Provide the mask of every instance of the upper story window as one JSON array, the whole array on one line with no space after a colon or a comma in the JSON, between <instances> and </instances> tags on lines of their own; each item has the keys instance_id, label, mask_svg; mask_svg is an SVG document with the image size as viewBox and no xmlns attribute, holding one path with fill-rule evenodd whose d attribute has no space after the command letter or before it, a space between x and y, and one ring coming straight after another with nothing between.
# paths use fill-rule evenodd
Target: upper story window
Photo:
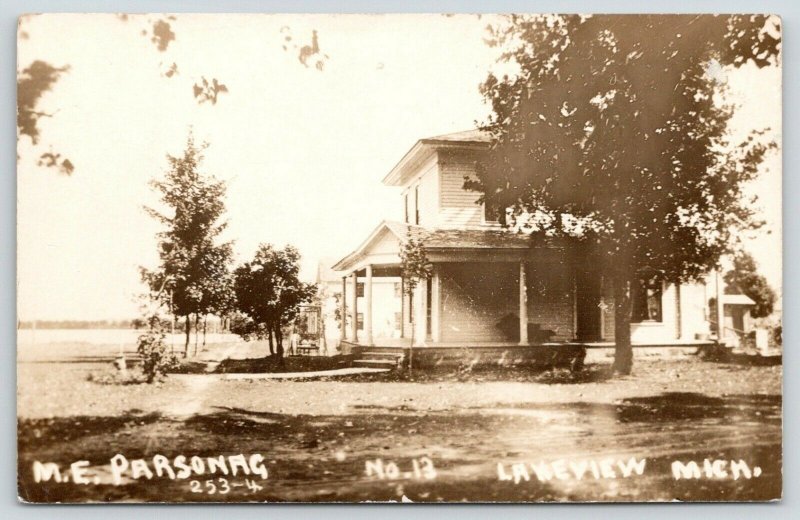
<instances>
[{"instance_id":1,"label":"upper story window","mask_svg":"<svg viewBox=\"0 0 800 520\"><path fill-rule=\"evenodd\" d=\"M482 205L483 215L483 223L498 223L500 214L499 213L499 207L496 205L485 201Z\"/></svg>"},{"instance_id":2,"label":"upper story window","mask_svg":"<svg viewBox=\"0 0 800 520\"><path fill-rule=\"evenodd\" d=\"M404 196L404 221L405 223L409 223L409 199L408 194L407 192Z\"/></svg>"},{"instance_id":3,"label":"upper story window","mask_svg":"<svg viewBox=\"0 0 800 520\"><path fill-rule=\"evenodd\" d=\"M420 223L419 200L419 185L416 185L414 191L414 223L417 225L421 224Z\"/></svg>"},{"instance_id":4,"label":"upper story window","mask_svg":"<svg viewBox=\"0 0 800 520\"><path fill-rule=\"evenodd\" d=\"M663 285L661 281L651 277L641 279L633 285L631 294L632 302L632 316L631 320L633 323L650 322L662 322L662 307Z\"/></svg>"}]
</instances>

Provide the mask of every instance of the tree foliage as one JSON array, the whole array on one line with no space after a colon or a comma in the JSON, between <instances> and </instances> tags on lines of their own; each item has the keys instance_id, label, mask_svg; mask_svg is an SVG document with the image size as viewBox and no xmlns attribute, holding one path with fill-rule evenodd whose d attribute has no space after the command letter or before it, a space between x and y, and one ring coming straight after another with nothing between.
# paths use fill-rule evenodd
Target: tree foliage
<instances>
[{"instance_id":1,"label":"tree foliage","mask_svg":"<svg viewBox=\"0 0 800 520\"><path fill-rule=\"evenodd\" d=\"M17 128L18 136L29 136L33 145L38 145L40 137L39 120L44 117L53 117L54 114L43 110L39 107L39 103L44 94L49 92L62 75L69 71L69 66L56 67L42 60L37 60L17 74ZM62 174L71 175L74 171L74 165L68 158L62 157L62 154L50 150L41 154L37 163L40 166L55 168Z\"/></svg>"},{"instance_id":2,"label":"tree foliage","mask_svg":"<svg viewBox=\"0 0 800 520\"><path fill-rule=\"evenodd\" d=\"M403 292L412 299L417 286L425 281L432 275L433 267L428 258L424 247L425 235L415 236L409 231L399 253L401 264L401 274L403 281ZM411 330L411 346L414 347L414 338L416 326L415 316L412 312L410 316ZM413 370L413 347L410 352L409 368Z\"/></svg>"},{"instance_id":3,"label":"tree foliage","mask_svg":"<svg viewBox=\"0 0 800 520\"><path fill-rule=\"evenodd\" d=\"M401 275L404 281L404 292L408 295L412 295L419 283L431 276L432 272L432 266L427 257L424 247L424 237L416 237L410 232L409 232L399 254L401 263Z\"/></svg>"},{"instance_id":4,"label":"tree foliage","mask_svg":"<svg viewBox=\"0 0 800 520\"><path fill-rule=\"evenodd\" d=\"M776 295L764 276L759 274L757 264L754 258L746 252L741 251L734 257L733 269L724 274L725 290L726 294L744 294L755 302L755 306L751 312L751 316L755 318L767 317L773 312Z\"/></svg>"},{"instance_id":5,"label":"tree foliage","mask_svg":"<svg viewBox=\"0 0 800 520\"><path fill-rule=\"evenodd\" d=\"M210 313L224 314L233 308L232 276L229 269L232 259L232 242L218 243L218 237L227 224L220 221L225 211L224 199L226 188L225 183L199 171L204 146L197 146L190 134L183 155L179 157L167 156L170 168L164 179L151 181L151 186L160 196L165 212L146 207L149 214L161 223L165 228L157 234L160 264L156 270L141 269L142 278L161 303L171 305L173 315L184 317L186 338L184 355L188 354L191 315L195 315L195 320Z\"/></svg>"},{"instance_id":6,"label":"tree foliage","mask_svg":"<svg viewBox=\"0 0 800 520\"><path fill-rule=\"evenodd\" d=\"M504 224L528 231L575 238L586 265L595 266L613 285L615 307L616 371L629 374L632 362L630 339L631 289L641 276L675 283L696 279L718 264L720 256L729 251L737 230L758 227L752 203L743 195L742 186L756 176L759 164L773 144L765 136L765 129L755 129L742 143L732 142L727 127L736 107L723 102L726 84L713 71L751 63L758 67L774 66L779 58L780 32L777 19L762 16L640 15L632 16L511 16L505 25L490 28L490 43L505 49L501 59L517 69L513 75L489 75L481 91L494 110L484 127L493 137L492 149L480 166L477 180L466 180L466 187L480 191L488 208L500 208L497 216Z\"/></svg>"},{"instance_id":7,"label":"tree foliage","mask_svg":"<svg viewBox=\"0 0 800 520\"><path fill-rule=\"evenodd\" d=\"M301 305L310 302L316 293L316 285L299 281L299 269L300 253L295 247L288 245L281 250L267 244L261 244L252 260L243 264L235 270L235 291L238 310L247 318L238 320L232 326L232 330L246 339L250 337L269 338L270 354L276 354L282 360L284 352L282 328L290 323L297 317Z\"/></svg>"}]
</instances>

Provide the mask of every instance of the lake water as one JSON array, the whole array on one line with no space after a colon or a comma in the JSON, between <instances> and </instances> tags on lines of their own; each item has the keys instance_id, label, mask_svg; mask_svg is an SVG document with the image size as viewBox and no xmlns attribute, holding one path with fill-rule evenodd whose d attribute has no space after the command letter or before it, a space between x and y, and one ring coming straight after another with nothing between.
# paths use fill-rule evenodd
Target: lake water
<instances>
[{"instance_id":1,"label":"lake water","mask_svg":"<svg viewBox=\"0 0 800 520\"><path fill-rule=\"evenodd\" d=\"M17 345L35 345L65 343L86 343L96 345L133 345L143 330L127 329L18 329ZM209 333L206 337L206 343L238 342L242 340L236 334L213 334ZM173 341L177 345L182 345L185 339L184 333L178 333L172 338L167 334L166 343ZM190 341L194 341L193 334Z\"/></svg>"}]
</instances>

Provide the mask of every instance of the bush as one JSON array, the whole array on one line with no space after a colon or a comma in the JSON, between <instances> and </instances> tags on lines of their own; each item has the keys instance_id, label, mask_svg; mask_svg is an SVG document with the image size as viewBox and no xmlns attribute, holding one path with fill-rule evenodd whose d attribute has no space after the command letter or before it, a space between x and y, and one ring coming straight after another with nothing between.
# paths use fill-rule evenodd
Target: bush
<instances>
[{"instance_id":1,"label":"bush","mask_svg":"<svg viewBox=\"0 0 800 520\"><path fill-rule=\"evenodd\" d=\"M116 368L88 373L86 379L87 381L103 385L134 385L147 382L145 377L137 371L122 371Z\"/></svg>"},{"instance_id":2,"label":"bush","mask_svg":"<svg viewBox=\"0 0 800 520\"><path fill-rule=\"evenodd\" d=\"M178 360L175 355L171 352L168 345L164 342L165 334L163 330L161 321L157 316L153 316L148 319L149 329L143 334L138 337L137 344L137 351L140 355L142 359L142 371L147 383L151 383L157 379L165 376L168 371L175 369L178 365Z\"/></svg>"},{"instance_id":3,"label":"bush","mask_svg":"<svg viewBox=\"0 0 800 520\"><path fill-rule=\"evenodd\" d=\"M772 341L775 346L782 346L782 325L777 325L771 328L770 333Z\"/></svg>"}]
</instances>

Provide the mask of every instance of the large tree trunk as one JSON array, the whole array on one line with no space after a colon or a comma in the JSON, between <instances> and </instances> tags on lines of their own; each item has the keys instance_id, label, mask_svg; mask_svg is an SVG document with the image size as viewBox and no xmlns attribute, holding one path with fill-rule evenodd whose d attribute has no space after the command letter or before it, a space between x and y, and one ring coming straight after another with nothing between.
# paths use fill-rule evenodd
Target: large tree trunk
<instances>
[{"instance_id":1,"label":"large tree trunk","mask_svg":"<svg viewBox=\"0 0 800 520\"><path fill-rule=\"evenodd\" d=\"M283 366L284 362L284 356L283 335L282 330L279 324L276 328L276 334L277 354L280 366Z\"/></svg>"},{"instance_id":2,"label":"large tree trunk","mask_svg":"<svg viewBox=\"0 0 800 520\"><path fill-rule=\"evenodd\" d=\"M269 352L270 356L271 356L275 354L274 347L273 336L274 338L273 329L270 325L268 328L268 338Z\"/></svg>"},{"instance_id":3,"label":"large tree trunk","mask_svg":"<svg viewBox=\"0 0 800 520\"><path fill-rule=\"evenodd\" d=\"M188 313L185 317L185 340L183 356L184 358L188 357L188 352L190 337L191 324L190 323L190 316Z\"/></svg>"},{"instance_id":4,"label":"large tree trunk","mask_svg":"<svg viewBox=\"0 0 800 520\"><path fill-rule=\"evenodd\" d=\"M280 326L275 327L276 345L276 352L279 357L282 358L284 354L283 341L283 335Z\"/></svg>"},{"instance_id":5,"label":"large tree trunk","mask_svg":"<svg viewBox=\"0 0 800 520\"><path fill-rule=\"evenodd\" d=\"M193 356L197 356L198 351L198 347L199 325L199 314L195 312L195 338Z\"/></svg>"},{"instance_id":6,"label":"large tree trunk","mask_svg":"<svg viewBox=\"0 0 800 520\"><path fill-rule=\"evenodd\" d=\"M631 337L631 317L632 313L631 290L631 282L626 276L616 276L613 282L615 330L615 356L612 369L616 374L627 375L631 373L633 359Z\"/></svg>"}]
</instances>

